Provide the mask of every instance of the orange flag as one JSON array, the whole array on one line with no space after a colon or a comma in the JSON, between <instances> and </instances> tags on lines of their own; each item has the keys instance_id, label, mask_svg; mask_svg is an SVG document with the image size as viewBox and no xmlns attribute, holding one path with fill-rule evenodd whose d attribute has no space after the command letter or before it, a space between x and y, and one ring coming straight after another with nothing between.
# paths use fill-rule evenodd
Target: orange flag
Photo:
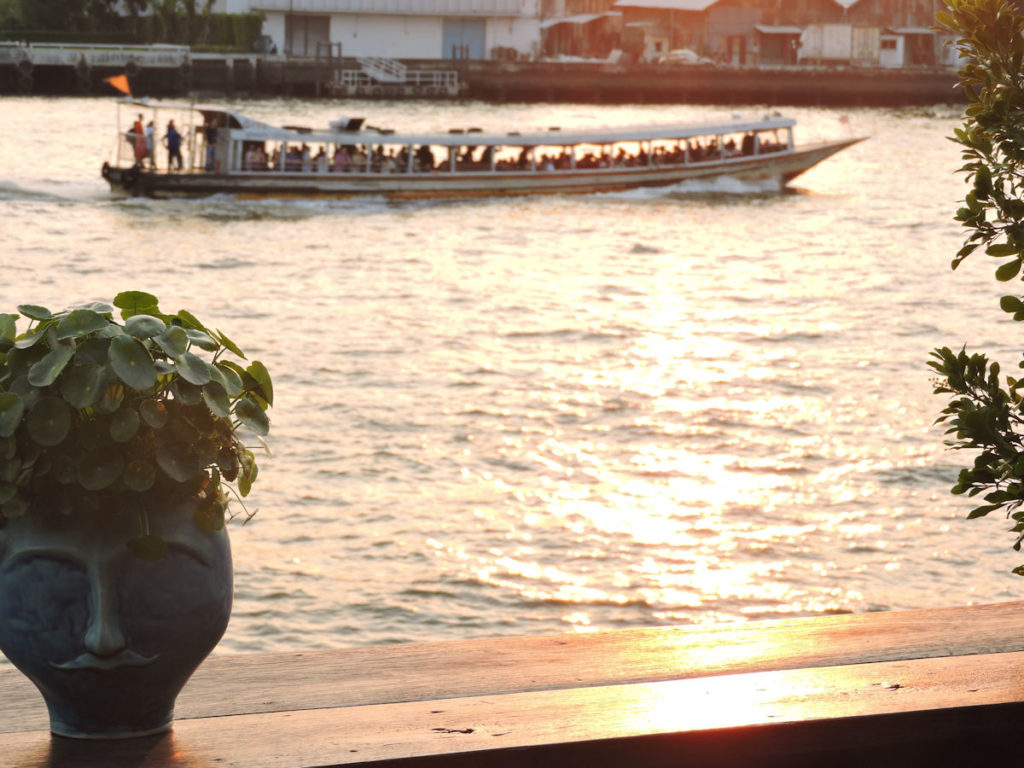
<instances>
[{"instance_id":1,"label":"orange flag","mask_svg":"<svg viewBox=\"0 0 1024 768\"><path fill-rule=\"evenodd\" d=\"M127 75L123 74L107 77L104 80L116 89L127 95L131 96L131 91Z\"/></svg>"}]
</instances>

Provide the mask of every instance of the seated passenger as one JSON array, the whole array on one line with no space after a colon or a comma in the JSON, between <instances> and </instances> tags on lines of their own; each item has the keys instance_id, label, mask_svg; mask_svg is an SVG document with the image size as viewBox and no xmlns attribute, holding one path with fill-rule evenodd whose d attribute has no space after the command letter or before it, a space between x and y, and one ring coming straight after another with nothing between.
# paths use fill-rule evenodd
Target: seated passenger
<instances>
[{"instance_id":1,"label":"seated passenger","mask_svg":"<svg viewBox=\"0 0 1024 768\"><path fill-rule=\"evenodd\" d=\"M351 170L352 160L346 147L342 145L336 151L334 157L334 172L346 173Z\"/></svg>"}]
</instances>

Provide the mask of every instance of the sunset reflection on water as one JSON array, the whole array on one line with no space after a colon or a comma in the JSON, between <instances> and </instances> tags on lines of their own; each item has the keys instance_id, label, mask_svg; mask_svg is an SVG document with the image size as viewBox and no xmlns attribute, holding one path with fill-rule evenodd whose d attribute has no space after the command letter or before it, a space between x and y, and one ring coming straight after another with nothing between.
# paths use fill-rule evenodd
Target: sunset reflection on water
<instances>
[{"instance_id":1,"label":"sunset reflection on water","mask_svg":"<svg viewBox=\"0 0 1024 768\"><path fill-rule=\"evenodd\" d=\"M943 450L925 362L931 347L975 338L997 355L1016 341L992 317L1000 295L984 262L947 269L961 235L951 216L962 190L956 148L946 139L959 117L955 110L857 110L793 109L799 140L872 135L800 178L790 194L768 194L727 184L591 196L401 203L375 199L339 201L109 201L98 172L112 141L114 105L92 99L9 98L1 153L0 208L9 260L2 312L27 302L50 306L106 298L115 289L147 289L210 320L271 369L277 389L270 443L274 453L247 502L261 510L249 525L232 529L237 595L224 650L247 651L723 621L997 601L1015 593L1013 551L991 534L998 521L963 522L964 506L947 494L959 459ZM732 118L733 107L437 104L349 101L342 106L389 127L520 129ZM234 102L239 111L272 123L324 125L338 117L339 103L280 100Z\"/></svg>"}]
</instances>

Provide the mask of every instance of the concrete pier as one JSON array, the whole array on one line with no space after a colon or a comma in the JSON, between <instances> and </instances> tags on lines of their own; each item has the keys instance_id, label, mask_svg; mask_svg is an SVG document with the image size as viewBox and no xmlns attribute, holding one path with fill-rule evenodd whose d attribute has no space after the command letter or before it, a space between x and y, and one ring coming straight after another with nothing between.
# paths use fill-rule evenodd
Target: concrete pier
<instances>
[{"instance_id":1,"label":"concrete pier","mask_svg":"<svg viewBox=\"0 0 1024 768\"><path fill-rule=\"evenodd\" d=\"M350 75L360 69L359 61L349 58L296 58L265 54L196 54L183 47L18 45L0 43L0 93L30 93L56 95L111 95L112 89L102 81L113 74L128 74L134 94L165 97L200 92L207 98L222 96L330 98L379 98L474 99L489 102L531 102L721 104L781 106L918 106L964 102L954 71L946 69L887 69L852 67L801 67L747 68L707 65L626 65L596 62L553 63L543 62L402 60L408 79L407 83L356 81Z\"/></svg>"}]
</instances>

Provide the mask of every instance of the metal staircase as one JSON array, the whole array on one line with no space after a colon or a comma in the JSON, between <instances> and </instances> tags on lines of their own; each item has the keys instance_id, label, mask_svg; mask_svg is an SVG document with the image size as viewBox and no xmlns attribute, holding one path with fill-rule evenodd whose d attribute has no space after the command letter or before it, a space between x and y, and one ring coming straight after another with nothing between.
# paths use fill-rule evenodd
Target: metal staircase
<instances>
[{"instance_id":1,"label":"metal staircase","mask_svg":"<svg viewBox=\"0 0 1024 768\"><path fill-rule=\"evenodd\" d=\"M356 60L360 65L363 72L374 81L381 83L389 83L402 84L406 82L407 67L396 60L380 57L360 57Z\"/></svg>"}]
</instances>

